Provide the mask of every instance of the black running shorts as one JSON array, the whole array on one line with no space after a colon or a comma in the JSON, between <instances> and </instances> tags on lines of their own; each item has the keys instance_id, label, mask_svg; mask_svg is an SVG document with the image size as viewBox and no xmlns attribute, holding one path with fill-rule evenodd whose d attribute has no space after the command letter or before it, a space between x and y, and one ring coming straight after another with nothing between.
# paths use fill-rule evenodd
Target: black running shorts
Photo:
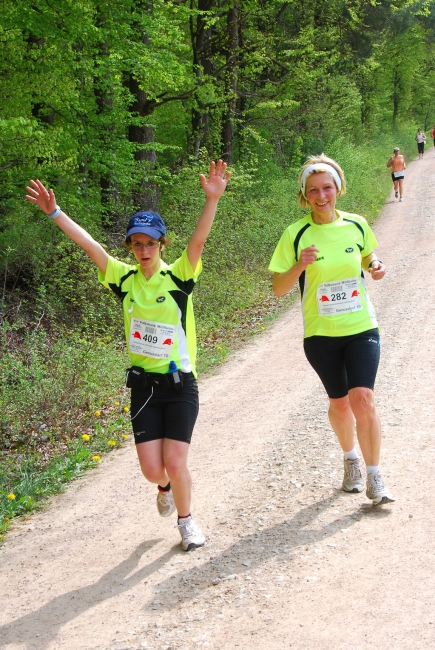
<instances>
[{"instance_id":1,"label":"black running shorts","mask_svg":"<svg viewBox=\"0 0 435 650\"><path fill-rule=\"evenodd\" d=\"M153 440L167 438L183 442L190 443L199 408L198 388L196 380L192 373L183 373L183 387L181 392L175 392L168 386L163 387L155 386L145 388L131 388L131 420L136 444Z\"/></svg>"},{"instance_id":2,"label":"black running shorts","mask_svg":"<svg viewBox=\"0 0 435 650\"><path fill-rule=\"evenodd\" d=\"M346 396L350 388L365 387L373 390L380 357L380 338L378 329L372 329L358 334L341 337L313 336L304 339L304 351L309 362L320 378L329 397L336 399Z\"/></svg>"}]
</instances>

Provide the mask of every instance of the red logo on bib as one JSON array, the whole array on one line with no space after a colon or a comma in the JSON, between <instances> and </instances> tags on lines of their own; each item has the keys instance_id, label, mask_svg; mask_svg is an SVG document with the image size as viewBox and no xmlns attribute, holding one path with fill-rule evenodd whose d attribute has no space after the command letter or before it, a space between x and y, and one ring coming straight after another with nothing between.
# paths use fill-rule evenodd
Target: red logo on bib
<instances>
[{"instance_id":1,"label":"red logo on bib","mask_svg":"<svg viewBox=\"0 0 435 650\"><path fill-rule=\"evenodd\" d=\"M327 296L323 295L321 296L321 300L322 302L326 302L328 301L329 303L329 298Z\"/></svg>"},{"instance_id":2,"label":"red logo on bib","mask_svg":"<svg viewBox=\"0 0 435 650\"><path fill-rule=\"evenodd\" d=\"M140 332L136 331L133 334L133 338L137 338L140 339L142 338Z\"/></svg>"},{"instance_id":3,"label":"red logo on bib","mask_svg":"<svg viewBox=\"0 0 435 650\"><path fill-rule=\"evenodd\" d=\"M172 340L169 338L168 338L164 340L162 345L172 345Z\"/></svg>"},{"instance_id":4,"label":"red logo on bib","mask_svg":"<svg viewBox=\"0 0 435 650\"><path fill-rule=\"evenodd\" d=\"M358 290L354 290L351 295L351 297L357 297L359 294Z\"/></svg>"}]
</instances>

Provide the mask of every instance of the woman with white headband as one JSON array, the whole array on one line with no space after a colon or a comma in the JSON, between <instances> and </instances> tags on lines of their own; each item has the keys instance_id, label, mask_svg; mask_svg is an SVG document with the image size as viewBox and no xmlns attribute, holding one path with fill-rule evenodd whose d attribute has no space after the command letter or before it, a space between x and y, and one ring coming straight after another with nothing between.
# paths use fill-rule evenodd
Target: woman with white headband
<instances>
[{"instance_id":1,"label":"woman with white headband","mask_svg":"<svg viewBox=\"0 0 435 650\"><path fill-rule=\"evenodd\" d=\"M311 207L311 212L285 230L274 252L269 269L274 272L273 287L275 295L281 296L291 290L298 280L300 287L304 325L304 350L308 360L321 379L329 398L329 420L344 452L344 476L342 487L346 492L360 493L364 488L362 466L355 448L355 421L358 440L367 470L366 495L376 505L384 504L395 500L386 487L379 469L381 438L381 427L373 392L380 353L380 341L377 320L366 288L364 270L376 281L384 277L386 268L373 251L378 243L364 217L336 210L336 199L347 191L344 174L337 162L322 154L309 157L300 173L298 199L301 207Z\"/></svg>"}]
</instances>

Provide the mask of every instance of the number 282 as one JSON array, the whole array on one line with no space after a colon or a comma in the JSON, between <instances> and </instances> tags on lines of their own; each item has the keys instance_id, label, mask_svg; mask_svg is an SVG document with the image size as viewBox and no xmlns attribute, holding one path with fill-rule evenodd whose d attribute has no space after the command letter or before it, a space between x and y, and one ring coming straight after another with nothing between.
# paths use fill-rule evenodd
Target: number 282
<instances>
[{"instance_id":1,"label":"number 282","mask_svg":"<svg viewBox=\"0 0 435 650\"><path fill-rule=\"evenodd\" d=\"M346 293L344 292L339 293L331 294L331 301L338 301L346 299Z\"/></svg>"}]
</instances>

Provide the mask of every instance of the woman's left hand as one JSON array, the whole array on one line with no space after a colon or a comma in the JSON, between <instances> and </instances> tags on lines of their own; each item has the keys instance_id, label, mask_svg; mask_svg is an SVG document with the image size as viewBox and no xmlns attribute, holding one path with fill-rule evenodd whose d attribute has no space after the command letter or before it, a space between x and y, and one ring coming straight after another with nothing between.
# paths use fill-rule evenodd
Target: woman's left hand
<instances>
[{"instance_id":1,"label":"woman's left hand","mask_svg":"<svg viewBox=\"0 0 435 650\"><path fill-rule=\"evenodd\" d=\"M213 160L210 164L209 176L207 180L203 174L200 174L200 181L207 198L218 200L222 195L231 176L231 172L227 171L227 164L220 159L216 164Z\"/></svg>"},{"instance_id":2,"label":"woman's left hand","mask_svg":"<svg viewBox=\"0 0 435 650\"><path fill-rule=\"evenodd\" d=\"M384 276L386 272L386 266L381 262L377 260L376 260L373 264L369 271L371 274L373 280L381 280Z\"/></svg>"}]
</instances>

